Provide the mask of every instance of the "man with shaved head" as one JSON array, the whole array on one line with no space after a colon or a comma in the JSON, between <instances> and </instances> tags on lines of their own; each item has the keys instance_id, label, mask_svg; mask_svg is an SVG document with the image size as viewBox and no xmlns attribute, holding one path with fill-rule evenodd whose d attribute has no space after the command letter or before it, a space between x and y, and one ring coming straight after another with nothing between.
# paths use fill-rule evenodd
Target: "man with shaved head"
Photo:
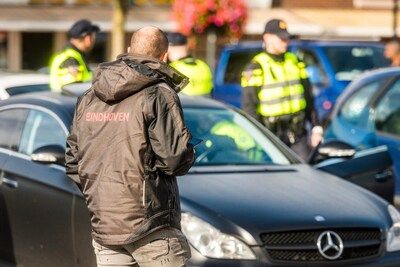
<instances>
[{"instance_id":1,"label":"man with shaved head","mask_svg":"<svg viewBox=\"0 0 400 267\"><path fill-rule=\"evenodd\" d=\"M184 266L190 256L190 249L186 239L180 230L180 203L176 177L187 173L194 160L193 146L189 142L191 136L184 123L181 105L177 94L188 83L188 79L166 64L167 57L168 41L165 35L160 29L153 27L145 27L133 33L128 53L119 55L115 61L100 64L96 72L92 87L78 99L71 131L67 140L66 163L67 175L76 182L84 195L91 217L93 244L98 266L158 266L169 267Z\"/></svg>"}]
</instances>

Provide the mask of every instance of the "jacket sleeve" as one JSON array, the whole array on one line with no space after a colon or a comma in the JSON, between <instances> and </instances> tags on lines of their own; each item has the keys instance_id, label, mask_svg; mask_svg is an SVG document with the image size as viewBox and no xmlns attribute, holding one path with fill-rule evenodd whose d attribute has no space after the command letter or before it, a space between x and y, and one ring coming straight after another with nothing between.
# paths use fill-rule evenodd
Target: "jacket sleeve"
<instances>
[{"instance_id":1,"label":"jacket sleeve","mask_svg":"<svg viewBox=\"0 0 400 267\"><path fill-rule=\"evenodd\" d=\"M194 149L189 143L191 135L185 125L183 115L181 104L176 93L171 89L160 86L153 95L148 103L150 106L150 119L148 125L148 130L149 138L152 149L156 156L155 166L154 167L168 175L178 176L186 174L194 162Z\"/></svg>"},{"instance_id":2,"label":"jacket sleeve","mask_svg":"<svg viewBox=\"0 0 400 267\"><path fill-rule=\"evenodd\" d=\"M263 72L261 66L255 62L251 62L245 69L242 73L241 81L242 91L242 110L243 110L257 120L261 121L260 115L257 112L257 108L259 105L259 101L258 94L263 84Z\"/></svg>"},{"instance_id":3,"label":"jacket sleeve","mask_svg":"<svg viewBox=\"0 0 400 267\"><path fill-rule=\"evenodd\" d=\"M315 108L314 102L314 98L312 92L312 87L310 82L308 78L304 79L302 79L302 84L304 88L304 94L306 102L306 111L305 109L306 114L306 118L311 124L313 126L319 125L318 119Z\"/></svg>"},{"instance_id":4,"label":"jacket sleeve","mask_svg":"<svg viewBox=\"0 0 400 267\"><path fill-rule=\"evenodd\" d=\"M76 184L80 185L80 181L78 173L78 166L79 160L78 156L79 150L77 136L77 131L76 126L77 128L76 122L77 124L76 116L78 104L77 102L77 108L76 106L73 122L71 128L71 130L67 138L66 145L65 161L66 171L67 176L73 180Z\"/></svg>"},{"instance_id":5,"label":"jacket sleeve","mask_svg":"<svg viewBox=\"0 0 400 267\"><path fill-rule=\"evenodd\" d=\"M305 64L299 60L298 64L299 70L300 68L301 84L303 85L304 91L304 95L306 102L306 108L305 112L306 118L310 123L312 127L317 125L319 124L318 119L315 108L314 99L312 91L312 86L307 73Z\"/></svg>"}]
</instances>

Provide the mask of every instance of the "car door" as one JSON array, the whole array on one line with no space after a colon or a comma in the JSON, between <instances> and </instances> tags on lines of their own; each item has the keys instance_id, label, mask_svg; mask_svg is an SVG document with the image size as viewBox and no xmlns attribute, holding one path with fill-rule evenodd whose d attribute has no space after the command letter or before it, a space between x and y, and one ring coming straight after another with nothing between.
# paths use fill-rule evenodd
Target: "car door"
<instances>
[{"instance_id":1,"label":"car door","mask_svg":"<svg viewBox=\"0 0 400 267\"><path fill-rule=\"evenodd\" d=\"M314 167L320 170L333 174L346 180L361 186L375 193L388 201L388 202L393 203L394 199L394 186L393 165L393 161L386 146L381 146L372 148L357 152L351 159L333 159L327 160L315 165Z\"/></svg>"},{"instance_id":2,"label":"car door","mask_svg":"<svg viewBox=\"0 0 400 267\"><path fill-rule=\"evenodd\" d=\"M11 153L3 168L3 176L13 184L3 195L7 204L9 220L11 227L11 235L14 247L14 254L17 265L24 266L75 266L72 236L73 228L72 224L73 194L74 186L70 180L66 179L64 167L52 164L47 165L31 161L31 156L37 148L47 145L59 145L65 147L65 143L67 131L65 127L54 113L44 108L34 106L30 106L26 121L22 130L19 144L15 152Z\"/></svg>"},{"instance_id":3,"label":"car door","mask_svg":"<svg viewBox=\"0 0 400 267\"><path fill-rule=\"evenodd\" d=\"M8 199L9 193L13 191L13 182L9 180L4 176L3 167L13 149L16 148L19 141L19 138L27 113L26 109L11 109L5 110L0 107L0 266L7 266L15 264L14 245L14 241L11 234L11 230L12 226L9 219L10 199Z\"/></svg>"},{"instance_id":4,"label":"car door","mask_svg":"<svg viewBox=\"0 0 400 267\"><path fill-rule=\"evenodd\" d=\"M386 145L389 149L390 154L394 160L394 168L396 180L396 194L400 195L400 161L400 80L397 80L391 87L386 90L378 100L374 104L374 114L376 133L376 139L377 145Z\"/></svg>"}]
</instances>

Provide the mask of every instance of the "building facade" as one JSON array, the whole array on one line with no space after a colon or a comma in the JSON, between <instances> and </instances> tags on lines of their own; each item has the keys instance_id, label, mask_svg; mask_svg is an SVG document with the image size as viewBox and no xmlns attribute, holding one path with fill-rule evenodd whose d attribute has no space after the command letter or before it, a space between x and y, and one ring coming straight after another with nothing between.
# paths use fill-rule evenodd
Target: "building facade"
<instances>
[{"instance_id":1,"label":"building facade","mask_svg":"<svg viewBox=\"0 0 400 267\"><path fill-rule=\"evenodd\" d=\"M82 18L90 19L101 27L102 31L98 36L98 40L90 58L90 62L97 63L106 60L110 60L110 33L112 25L112 0L0 0L0 68L6 68L14 70L27 69L39 70L46 67L53 53L61 49L67 43L66 32L75 21ZM281 18L288 22L290 31L294 34L308 38L329 38L327 37L354 39L378 39L384 37L389 37L394 34L393 29L392 0L328 0L324 1L304 0L248 0L249 12L249 19L245 29L244 39L259 39L266 21L272 18ZM167 31L176 30L176 24L171 20L170 7L172 0L129 0L131 5L127 17L126 30L127 38L134 30L144 26L153 25ZM198 45L195 54L204 58L204 45ZM202 44L204 40L198 42Z\"/></svg>"}]
</instances>

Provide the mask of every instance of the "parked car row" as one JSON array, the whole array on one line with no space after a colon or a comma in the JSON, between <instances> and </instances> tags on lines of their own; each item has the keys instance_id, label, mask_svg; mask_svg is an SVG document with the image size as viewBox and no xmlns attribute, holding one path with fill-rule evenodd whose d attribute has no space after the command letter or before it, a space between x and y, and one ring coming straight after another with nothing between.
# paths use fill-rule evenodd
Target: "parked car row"
<instances>
[{"instance_id":1,"label":"parked car row","mask_svg":"<svg viewBox=\"0 0 400 267\"><path fill-rule=\"evenodd\" d=\"M195 165L186 176L178 178L182 211L182 229L189 241L192 251L190 266L397 266L400 261L400 213L393 205L395 179L392 173L399 174L399 117L398 81L400 69L386 69L363 75L354 81L339 99L331 115L324 143L318 146L307 165L259 123L236 108L208 99L203 99L181 96L186 124L193 135L204 140L197 148ZM76 97L91 86L86 83L67 85L62 94L43 92L19 95L0 101L0 266L96 266L91 243L89 215L82 195L77 187L65 174L64 161L65 141L72 120ZM336 82L343 85L365 69L383 64L377 56L382 46L369 43L360 43L354 48L349 48L352 43L337 44L294 42L291 47L304 61L314 62L309 72L320 73L311 78L316 88L315 95L321 99L327 95L335 100L342 88ZM225 102L240 106L240 95L236 91L241 71L238 67L261 49L260 44L255 44L250 54L248 46L236 46L221 55L219 66L216 70L214 97L218 99L218 91ZM331 58L336 52L355 57L355 67L349 70ZM217 83L222 80L228 87L218 88ZM330 84L336 89L320 89ZM48 91L48 89L33 89L28 91ZM321 102L322 108L327 107L326 102ZM221 131L225 125L231 130Z\"/></svg>"},{"instance_id":2,"label":"parked car row","mask_svg":"<svg viewBox=\"0 0 400 267\"><path fill-rule=\"evenodd\" d=\"M199 146L195 165L187 175L178 178L181 198L182 216L182 229L189 241L192 249L192 258L188 266L291 266L295 265L316 266L343 266L347 265L376 266L397 266L400 259L400 213L385 200L353 183L368 187L375 183L379 188L390 187L393 180L390 172L392 163L386 149L382 147L354 154L353 150L336 143L326 144L320 147L313 160L318 163L313 167L304 163L264 127L240 111L213 100L187 97L182 97L185 120L193 135L206 140ZM65 141L72 120L76 96L51 93L37 93L16 96L0 102L0 266L95 266L95 260L91 244L89 216L84 199L76 185L65 175L64 160ZM246 136L246 147L236 142L232 135L239 133ZM215 127L226 124L236 131L215 131ZM327 172L340 174L343 178L339 178ZM377 175L381 175L384 179L377 181Z\"/></svg>"}]
</instances>

